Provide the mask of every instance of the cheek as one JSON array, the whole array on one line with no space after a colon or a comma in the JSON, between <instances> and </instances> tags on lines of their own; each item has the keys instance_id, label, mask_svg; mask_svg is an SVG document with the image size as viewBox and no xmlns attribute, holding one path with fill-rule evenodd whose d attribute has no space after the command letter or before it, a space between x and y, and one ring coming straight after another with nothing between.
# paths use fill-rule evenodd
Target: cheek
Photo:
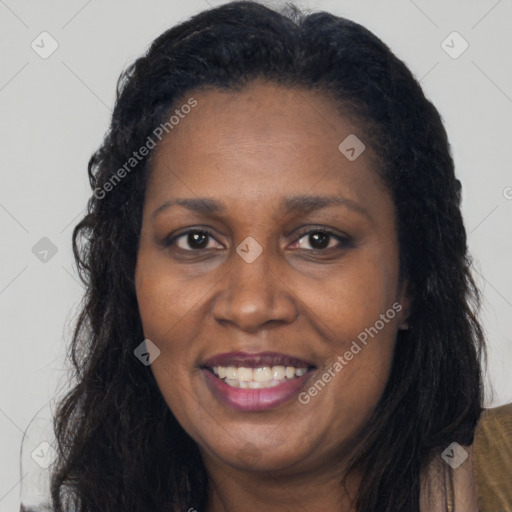
<instances>
[{"instance_id":1,"label":"cheek","mask_svg":"<svg viewBox=\"0 0 512 512\"><path fill-rule=\"evenodd\" d=\"M188 375L193 355L190 350L188 339L194 328L187 314L191 308L182 287L178 286L176 279L172 279L156 265L146 265L144 259L140 258L136 275L136 291L140 314L145 337L151 340L160 350L160 354L151 365L151 369L162 394L169 407L176 416L180 416L180 407L185 397L191 394L188 384ZM182 420L186 424L186 417Z\"/></svg>"},{"instance_id":2,"label":"cheek","mask_svg":"<svg viewBox=\"0 0 512 512\"><path fill-rule=\"evenodd\" d=\"M136 276L136 292L139 309L145 335L151 339L164 339L182 326L179 324L185 324L187 315L193 314L196 309L201 307L201 303L204 298L204 290L202 294L200 288L188 286L184 281L183 277L174 272L167 262L157 258L151 258L141 254L138 261Z\"/></svg>"},{"instance_id":3,"label":"cheek","mask_svg":"<svg viewBox=\"0 0 512 512\"><path fill-rule=\"evenodd\" d=\"M358 255L358 257L345 262L316 288L315 293L311 293L311 287L305 287L300 291L304 301L313 311L315 315L331 334L328 338L336 339L343 343L356 338L379 321L378 331L387 331L391 327L397 325L397 313L392 307L397 299L397 276L398 270L391 260L371 255ZM391 309L386 317L385 326L381 325L380 317Z\"/></svg>"},{"instance_id":4,"label":"cheek","mask_svg":"<svg viewBox=\"0 0 512 512\"><path fill-rule=\"evenodd\" d=\"M310 301L310 305L315 304L312 317L319 319L318 326L323 331L323 338L328 344L327 351L330 355L325 371L321 374L329 381L325 395L321 383L316 386L324 398L315 399L319 415L324 405L323 399L329 401L331 410L338 410L343 403L343 421L356 425L364 420L376 405L386 385L393 356L401 306L396 299L398 265L393 265L394 259L378 257L378 255L366 254L359 257L357 261L349 262L328 280L324 282L324 286L316 301ZM314 395L318 392L311 387L307 391Z\"/></svg>"},{"instance_id":5,"label":"cheek","mask_svg":"<svg viewBox=\"0 0 512 512\"><path fill-rule=\"evenodd\" d=\"M184 377L189 367L189 360L191 356L186 339L183 335L183 329L187 327L186 304L177 296L177 292L172 285L172 281L153 267L151 270L141 269L136 280L136 288L138 304L145 338L149 339L160 349L160 354L151 365L151 370L164 397L171 409L176 408L172 398L183 394L180 389L186 381Z\"/></svg>"},{"instance_id":6,"label":"cheek","mask_svg":"<svg viewBox=\"0 0 512 512\"><path fill-rule=\"evenodd\" d=\"M356 433L372 414L384 391L388 379L394 352L396 329L391 322L380 330L374 328L374 319L369 329L354 325L349 326L342 324L333 327L341 334L336 343L330 344L331 356L327 365L305 391L307 395L302 397L302 403L308 403L303 407L312 409L307 413L316 417L325 416L326 411L331 411L333 437L338 432L344 432L349 438ZM328 380L325 385L318 382Z\"/></svg>"}]
</instances>

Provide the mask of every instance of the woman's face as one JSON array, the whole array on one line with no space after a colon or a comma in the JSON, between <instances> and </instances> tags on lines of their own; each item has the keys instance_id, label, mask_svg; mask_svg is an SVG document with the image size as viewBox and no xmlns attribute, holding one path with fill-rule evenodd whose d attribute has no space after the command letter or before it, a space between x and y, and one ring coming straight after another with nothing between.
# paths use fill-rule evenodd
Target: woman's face
<instances>
[{"instance_id":1,"label":"woman's face","mask_svg":"<svg viewBox=\"0 0 512 512\"><path fill-rule=\"evenodd\" d=\"M352 133L365 145L365 134L338 113L332 104L320 94L257 81L241 92L199 91L193 95L197 104L160 143L147 188L136 274L136 290L145 336L161 350L151 367L164 398L180 424L199 445L208 469L223 466L231 469L277 471L282 474L330 470L353 448L353 439L376 406L388 378L397 331L404 320L407 300L399 283L399 262L394 207L389 193L370 168L370 145L357 157L363 146L352 137L339 147Z\"/></svg>"}]
</instances>

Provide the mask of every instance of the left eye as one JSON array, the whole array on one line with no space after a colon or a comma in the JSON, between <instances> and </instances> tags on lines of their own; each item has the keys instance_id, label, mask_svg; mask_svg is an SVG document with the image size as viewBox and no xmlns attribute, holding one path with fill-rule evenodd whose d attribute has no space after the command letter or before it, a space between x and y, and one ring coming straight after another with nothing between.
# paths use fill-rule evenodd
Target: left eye
<instances>
[{"instance_id":1,"label":"left eye","mask_svg":"<svg viewBox=\"0 0 512 512\"><path fill-rule=\"evenodd\" d=\"M340 245L340 243L344 241L343 237L327 231L310 231L302 236L293 244L292 248L297 249L323 250L332 248Z\"/></svg>"},{"instance_id":2,"label":"left eye","mask_svg":"<svg viewBox=\"0 0 512 512\"><path fill-rule=\"evenodd\" d=\"M217 248L219 244L215 240L207 231L197 230L199 231L190 231L176 237L174 242L178 248L189 251L194 250Z\"/></svg>"}]
</instances>

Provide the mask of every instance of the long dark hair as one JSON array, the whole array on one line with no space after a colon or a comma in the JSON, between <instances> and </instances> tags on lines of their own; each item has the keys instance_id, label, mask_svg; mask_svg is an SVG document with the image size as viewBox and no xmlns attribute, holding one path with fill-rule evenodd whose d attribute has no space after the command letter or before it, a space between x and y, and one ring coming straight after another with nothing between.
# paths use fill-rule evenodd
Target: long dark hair
<instances>
[{"instance_id":1,"label":"long dark hair","mask_svg":"<svg viewBox=\"0 0 512 512\"><path fill-rule=\"evenodd\" d=\"M59 458L52 475L53 510L120 512L206 510L208 480L197 446L179 425L163 399L150 369L140 363L132 352L144 339L135 293L134 278L145 188L151 157L142 158L119 179L121 169L154 132L193 91L205 86L235 91L258 77L288 86L323 91L344 112L355 119L378 158L377 171L392 195L396 210L402 276L406 279L412 301L407 329L398 334L390 377L381 400L363 431L350 467L363 475L357 503L358 512L419 511L420 473L452 442L471 444L483 402L480 360L484 350L482 330L475 316L479 297L471 276L465 231L460 211L461 191L454 169L446 133L437 110L426 98L412 74L375 35L354 22L323 12L306 15L290 5L281 14L254 2L234 2L201 13L165 32L121 75L111 125L101 146L89 161L89 181L94 192L88 204L88 212L73 232L74 255L87 290L70 349L75 385L59 405L55 419Z\"/></svg>"}]
</instances>

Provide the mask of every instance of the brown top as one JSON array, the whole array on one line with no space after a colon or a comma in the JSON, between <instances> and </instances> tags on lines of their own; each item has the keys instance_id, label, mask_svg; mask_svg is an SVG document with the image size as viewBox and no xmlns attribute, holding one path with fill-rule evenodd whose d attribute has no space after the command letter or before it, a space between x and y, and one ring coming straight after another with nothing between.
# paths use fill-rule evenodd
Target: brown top
<instances>
[{"instance_id":1,"label":"brown top","mask_svg":"<svg viewBox=\"0 0 512 512\"><path fill-rule=\"evenodd\" d=\"M463 446L453 443L444 450L440 457L432 462L422 480L422 489L420 495L420 512L512 512L512 403L501 407L484 410L476 427L473 444L469 446Z\"/></svg>"},{"instance_id":2,"label":"brown top","mask_svg":"<svg viewBox=\"0 0 512 512\"><path fill-rule=\"evenodd\" d=\"M473 467L477 490L479 511L484 512L512 512L512 403L500 407L484 410L476 429L473 447Z\"/></svg>"}]
</instances>

